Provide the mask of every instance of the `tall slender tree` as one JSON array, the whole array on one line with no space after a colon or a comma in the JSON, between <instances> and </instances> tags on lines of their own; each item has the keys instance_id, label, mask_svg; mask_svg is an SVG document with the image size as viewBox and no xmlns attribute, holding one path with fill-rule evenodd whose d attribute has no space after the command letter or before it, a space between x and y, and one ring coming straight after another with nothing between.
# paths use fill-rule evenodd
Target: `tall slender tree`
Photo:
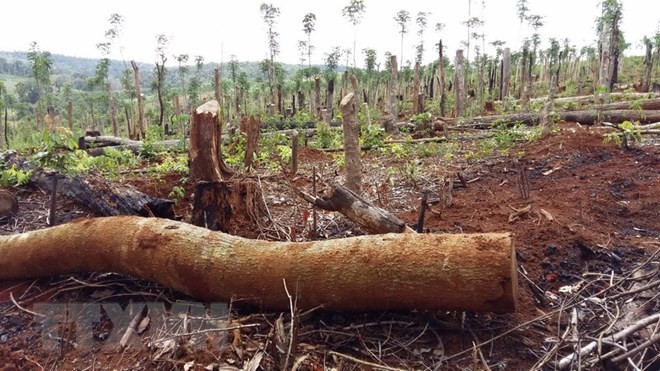
<instances>
[{"instance_id":1,"label":"tall slender tree","mask_svg":"<svg viewBox=\"0 0 660 371\"><path fill-rule=\"evenodd\" d=\"M274 58L279 54L280 48L278 39L279 34L275 29L276 22L280 14L280 10L272 4L262 3L259 10L261 11L263 20L267 27L267 35L269 50L270 61L268 69L270 96L269 114L274 114L273 107L278 106L274 103L277 101L275 87L275 73Z\"/></svg>"},{"instance_id":2,"label":"tall slender tree","mask_svg":"<svg viewBox=\"0 0 660 371\"><path fill-rule=\"evenodd\" d=\"M366 9L364 2L364 0L350 0L350 3L342 9L342 15L348 18L350 22L353 26L353 67L356 68L356 30L357 26L361 21Z\"/></svg>"},{"instance_id":3,"label":"tall slender tree","mask_svg":"<svg viewBox=\"0 0 660 371\"><path fill-rule=\"evenodd\" d=\"M189 68L187 64L189 60L189 54L179 54L176 58L178 65L178 70L180 86L180 96L183 97L184 103L184 107L186 107L186 111L189 111L188 102L186 98L186 76L189 72Z\"/></svg>"},{"instance_id":4,"label":"tall slender tree","mask_svg":"<svg viewBox=\"0 0 660 371\"><path fill-rule=\"evenodd\" d=\"M311 55L313 48L311 41L311 34L315 29L316 17L314 13L307 13L304 17L302 22L303 24L303 30L307 37L307 42L306 46L307 46L308 67L312 68L311 67Z\"/></svg>"},{"instance_id":5,"label":"tall slender tree","mask_svg":"<svg viewBox=\"0 0 660 371\"><path fill-rule=\"evenodd\" d=\"M164 119L164 112L163 91L166 71L165 68L165 63L167 60L167 48L170 40L163 34L158 34L156 38L157 45L155 51L158 58L156 62L156 89L159 105L159 126L163 129L166 134L169 130L169 128Z\"/></svg>"},{"instance_id":6,"label":"tall slender tree","mask_svg":"<svg viewBox=\"0 0 660 371\"><path fill-rule=\"evenodd\" d=\"M44 102L44 96L46 101L45 103L47 107L51 105L51 93L50 74L53 64L51 53L47 51L41 51L37 43L38 42L32 42L28 53L27 54L27 58L30 64L33 78L35 80L38 97L35 115L39 124L41 121L41 114Z\"/></svg>"},{"instance_id":7,"label":"tall slender tree","mask_svg":"<svg viewBox=\"0 0 660 371\"><path fill-rule=\"evenodd\" d=\"M411 18L410 13L406 10L400 10L394 17L395 22L399 25L399 32L401 36L400 57L401 67L404 64L403 53L404 36L408 31L408 24Z\"/></svg>"},{"instance_id":8,"label":"tall slender tree","mask_svg":"<svg viewBox=\"0 0 660 371\"><path fill-rule=\"evenodd\" d=\"M424 53L425 49L424 44L424 33L427 27L427 18L430 12L423 12L421 11L417 13L416 22L418 26L417 34L419 37L419 43L416 47L416 60L415 58L416 63L422 63Z\"/></svg>"}]
</instances>

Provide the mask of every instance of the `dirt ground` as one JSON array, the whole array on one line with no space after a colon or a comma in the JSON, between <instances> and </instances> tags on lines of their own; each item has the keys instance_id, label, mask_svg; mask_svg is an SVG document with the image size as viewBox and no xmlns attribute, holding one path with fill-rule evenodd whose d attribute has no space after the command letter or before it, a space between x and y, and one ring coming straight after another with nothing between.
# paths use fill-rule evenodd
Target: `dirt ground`
<instances>
[{"instance_id":1,"label":"dirt ground","mask_svg":"<svg viewBox=\"0 0 660 371\"><path fill-rule=\"evenodd\" d=\"M288 360L286 351L278 348L277 337L289 332L290 315L232 305L230 318L222 318L231 330L197 334L205 346L191 347L192 335L159 335L135 335L147 347L131 346L122 351L103 342L114 323L106 318L94 325L92 350L76 346L72 329L61 324L53 350L44 346L41 320L30 312L38 303L160 301L167 303L191 299L150 282L110 273L99 273L0 283L0 370L184 369L219 370L296 369L300 370L443 369L553 369L554 363L600 337L660 311L658 283L660 235L660 145L649 143L626 150L603 142L602 134L568 122L553 136L531 143L523 143L506 154L493 155L468 162L430 157L416 159L413 175L405 161L377 151L365 152L364 192L368 199L416 228L421 195L427 190L431 201L441 197L438 186L445 175L460 171L466 184L454 181L451 206L441 209L435 203L427 214L423 231L433 233L511 232L514 238L519 265L520 307L516 313L501 315L458 312L338 313L303 308L296 321L297 334ZM277 174L261 174L260 185L274 225L262 229L247 225L236 234L251 238L304 240L311 237L311 207L296 197ZM14 190L22 208L17 218L0 227L0 234L13 234L46 227L48 194L29 187ZM615 354L600 358L591 353L581 356L582 368L615 370L631 368L660 369L658 341L619 361ZM320 178L328 185L342 176L331 154L306 148L301 152L301 168L292 184L311 192L312 166L316 166ZM342 215L318 211L318 238L340 238L363 233ZM180 184L181 175L163 176L156 180L142 173L124 179L149 195L167 198L174 185ZM92 215L79 205L63 198L58 205L58 223ZM187 195L174 208L184 221L190 220L192 184L183 183ZM632 349L647 339L658 339L656 334L630 336L620 347ZM603 343L601 355L617 348ZM456 151L467 152L470 144L461 144ZM319 183L320 194L330 187ZM640 283L645 290L634 290Z\"/></svg>"}]
</instances>

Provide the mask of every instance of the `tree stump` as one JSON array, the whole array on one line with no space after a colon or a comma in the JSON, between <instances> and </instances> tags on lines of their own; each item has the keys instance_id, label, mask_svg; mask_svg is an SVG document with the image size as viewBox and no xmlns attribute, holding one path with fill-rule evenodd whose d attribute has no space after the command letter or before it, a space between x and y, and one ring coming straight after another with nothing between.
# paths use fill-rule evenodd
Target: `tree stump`
<instances>
[{"instance_id":1,"label":"tree stump","mask_svg":"<svg viewBox=\"0 0 660 371\"><path fill-rule=\"evenodd\" d=\"M191 224L234 234L242 230L254 230L254 226L259 226L266 209L262 198L260 189L255 182L241 179L233 178L234 173L227 167L222 158L220 148L220 124L218 118L218 104L214 99L197 108L193 113L191 124L189 153L191 178L196 182ZM246 224L252 227L245 228Z\"/></svg>"},{"instance_id":2,"label":"tree stump","mask_svg":"<svg viewBox=\"0 0 660 371\"><path fill-rule=\"evenodd\" d=\"M0 190L0 223L8 221L12 217L16 215L18 211L18 202L14 195L8 191Z\"/></svg>"},{"instance_id":3,"label":"tree stump","mask_svg":"<svg viewBox=\"0 0 660 371\"><path fill-rule=\"evenodd\" d=\"M266 208L261 195L261 191L257 183L251 180L233 179L229 181L213 182L200 181L195 186L195 194L193 207L192 224L213 230L235 235L242 231L257 231L262 222L262 218L265 214Z\"/></svg>"}]
</instances>

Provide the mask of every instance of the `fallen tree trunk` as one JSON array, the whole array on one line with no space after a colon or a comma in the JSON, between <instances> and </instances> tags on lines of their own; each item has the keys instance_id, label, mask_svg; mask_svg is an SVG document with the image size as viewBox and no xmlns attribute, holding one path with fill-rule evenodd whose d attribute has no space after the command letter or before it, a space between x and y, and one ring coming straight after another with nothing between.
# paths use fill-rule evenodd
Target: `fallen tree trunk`
<instances>
[{"instance_id":1,"label":"fallen tree trunk","mask_svg":"<svg viewBox=\"0 0 660 371\"><path fill-rule=\"evenodd\" d=\"M0 236L0 280L24 279L82 272L117 272L155 281L201 300L214 302L238 299L273 309L288 309L289 303L284 284L295 294L299 308L323 307L330 310L361 311L380 310L459 310L485 312L513 312L517 306L517 266L512 239L508 233L497 233L443 235L437 234L388 234L309 242L273 242L246 239L166 219L131 217L111 217L80 220L55 227L8 236Z\"/></svg>"},{"instance_id":2,"label":"fallen tree trunk","mask_svg":"<svg viewBox=\"0 0 660 371\"><path fill-rule=\"evenodd\" d=\"M306 193L291 185L291 189L302 198L313 205L325 210L330 211L340 212L352 221L358 224L365 232L374 234L415 232L401 220L395 216L375 206L349 189L339 184L334 187L331 197L323 198L316 197Z\"/></svg>"},{"instance_id":3,"label":"fallen tree trunk","mask_svg":"<svg viewBox=\"0 0 660 371\"><path fill-rule=\"evenodd\" d=\"M576 103L593 103L598 101L602 101L604 95L586 95L584 96L578 96L555 98L555 103L558 104L575 102ZM613 92L606 95L610 98L619 98L638 99L655 98L660 95L656 93L633 93ZM549 97L541 97L537 98L531 99L531 102L542 102L546 101ZM520 103L520 100L517 100L516 103ZM497 103L501 103L503 101L497 101Z\"/></svg>"},{"instance_id":4,"label":"fallen tree trunk","mask_svg":"<svg viewBox=\"0 0 660 371\"><path fill-rule=\"evenodd\" d=\"M634 101L616 102L598 105L590 108L593 110L599 110L603 111L612 110L660 110L660 98L656 98L654 99L647 99L639 101Z\"/></svg>"},{"instance_id":5,"label":"fallen tree trunk","mask_svg":"<svg viewBox=\"0 0 660 371\"><path fill-rule=\"evenodd\" d=\"M58 193L68 197L97 216L137 215L142 216L154 216L164 218L174 218L173 201L149 196L129 185L108 183L101 178L94 179L92 184L81 176L65 176L53 174L60 177L57 184ZM49 193L53 190L54 176L46 173L43 169L30 164L15 157L8 157L5 161L16 164L23 171L33 171L30 180L33 184Z\"/></svg>"},{"instance_id":6,"label":"fallen tree trunk","mask_svg":"<svg viewBox=\"0 0 660 371\"><path fill-rule=\"evenodd\" d=\"M594 125L602 122L621 123L625 121L638 121L641 123L648 123L660 121L660 110L610 110L606 111L590 110L585 111L570 111L553 113L555 117L562 121L571 122L578 122L585 125ZM494 124L507 125L519 124L530 125L535 125L539 123L543 115L539 113L520 113L509 115L485 116L469 118L440 118L444 121L451 125L468 126L484 129L490 129Z\"/></svg>"}]
</instances>

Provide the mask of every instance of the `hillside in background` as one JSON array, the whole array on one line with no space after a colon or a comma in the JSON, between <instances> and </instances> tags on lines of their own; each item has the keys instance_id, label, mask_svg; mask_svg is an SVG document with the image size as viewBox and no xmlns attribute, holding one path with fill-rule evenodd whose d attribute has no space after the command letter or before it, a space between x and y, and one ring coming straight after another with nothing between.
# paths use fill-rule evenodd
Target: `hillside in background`
<instances>
[{"instance_id":1,"label":"hillside in background","mask_svg":"<svg viewBox=\"0 0 660 371\"><path fill-rule=\"evenodd\" d=\"M69 56L60 54L52 54L53 68L51 72L52 81L56 84L68 81L72 83L74 87L82 89L87 79L95 75L97 66L100 59L85 58ZM30 63L27 58L27 51L0 51L0 78L12 93L15 84L22 77L31 77ZM127 68L131 69L130 60L123 61L119 60L111 60L109 73L114 85L119 86L123 71ZM260 71L260 62L239 62L239 70L245 73L249 79L267 79L267 75ZM229 75L229 65L226 61L221 65L216 62L205 62L200 74L204 76L213 76L213 69L221 66L221 73L227 79ZM137 62L144 83L154 80L155 63L149 63ZM173 56L164 65L169 72L168 77L171 83L176 83L178 64ZM285 73L285 77L290 76L300 69L300 65L281 64ZM190 62L187 66L189 73L195 69L195 65ZM339 67L337 71L342 72L344 67Z\"/></svg>"}]
</instances>

